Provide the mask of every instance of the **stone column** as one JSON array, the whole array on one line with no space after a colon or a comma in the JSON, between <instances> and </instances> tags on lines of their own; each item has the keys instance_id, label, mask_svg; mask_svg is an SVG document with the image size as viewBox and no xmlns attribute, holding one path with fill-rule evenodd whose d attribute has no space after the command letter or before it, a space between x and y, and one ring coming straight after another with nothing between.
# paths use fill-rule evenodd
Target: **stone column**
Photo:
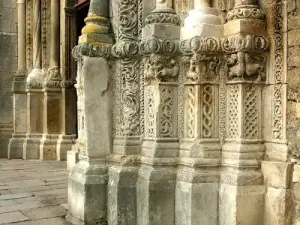
<instances>
[{"instance_id":1,"label":"stone column","mask_svg":"<svg viewBox=\"0 0 300 225\"><path fill-rule=\"evenodd\" d=\"M76 46L77 42L76 15L73 9L75 3L66 2L65 0L64 10L61 10L61 26L65 28L61 30L61 55L62 97L62 132L58 141L57 148L58 156L58 160L67 160L68 164L67 167L70 172L71 167L75 165L76 160L78 160L78 153L71 150L75 139L76 139L76 132L77 108L76 103L77 99L76 94L76 90L74 86L75 82L76 70L76 64L75 59L71 56L72 49Z\"/></svg>"},{"instance_id":2,"label":"stone column","mask_svg":"<svg viewBox=\"0 0 300 225\"><path fill-rule=\"evenodd\" d=\"M66 158L66 152L64 153L58 151L57 146L58 138L62 131L62 97L61 86L60 63L60 20L59 22L60 14L60 0L51 0L51 19L50 23L51 29L50 57L50 68L47 74L47 76L43 84L44 100L43 105L44 111L44 132L40 147L40 158L43 160L54 160L64 158Z\"/></svg>"},{"instance_id":3,"label":"stone column","mask_svg":"<svg viewBox=\"0 0 300 225\"><path fill-rule=\"evenodd\" d=\"M181 50L187 58L187 71L185 72L184 91L184 137L181 143L180 148L179 168L177 177L176 194L176 224L181 225L195 225L200 224L213 225L218 224L218 200L219 178L219 168L221 152L221 148L219 134L219 93L220 71L222 56L222 52L220 46L223 27L216 8L211 8L208 0L194 0L194 9L190 11L188 16L185 20L184 26L181 31L182 42L181 43ZM210 48L210 44L215 47Z\"/></svg>"},{"instance_id":4,"label":"stone column","mask_svg":"<svg viewBox=\"0 0 300 225\"><path fill-rule=\"evenodd\" d=\"M27 127L26 110L26 106L27 98L25 85L26 81L25 81L27 73L26 66L26 7L25 0L18 0L17 4L18 6L18 70L16 74L13 79L13 84L12 88L13 96L13 114L14 132L9 142L8 151L8 158L12 159L17 158L23 158L23 142L26 137Z\"/></svg>"},{"instance_id":5,"label":"stone column","mask_svg":"<svg viewBox=\"0 0 300 225\"><path fill-rule=\"evenodd\" d=\"M222 46L226 55L225 62L227 69L227 89L226 136L225 143L222 148L222 166L221 181L219 193L219 224L229 225L236 224L241 224L252 225L261 224L264 217L264 204L265 188L263 185L263 177L261 171L261 162L264 156L265 148L263 143L262 128L263 121L262 118L263 107L262 102L262 89L264 86L266 78L266 65L267 59L264 53L268 47L268 41L265 36L266 28L263 11L257 7L254 0L241 1L237 0L235 8L227 14L227 22L224 26L224 34L226 37L223 41Z\"/></svg>"},{"instance_id":6,"label":"stone column","mask_svg":"<svg viewBox=\"0 0 300 225\"><path fill-rule=\"evenodd\" d=\"M26 83L27 83L27 136L25 142L23 146L23 159L39 159L40 157L39 144L40 146L40 138L42 137L43 129L43 101L42 84L44 80L45 76L44 70L41 69L41 59L42 61L41 52L41 4L40 0L34 0L33 3L33 22L34 20L33 29L33 69L28 75Z\"/></svg>"},{"instance_id":7,"label":"stone column","mask_svg":"<svg viewBox=\"0 0 300 225\"><path fill-rule=\"evenodd\" d=\"M112 98L111 87L109 84L110 75L106 57L108 57L109 47L112 43L112 39L108 34L109 25L108 16L108 0L92 0L90 3L89 13L86 19L86 25L82 30L82 34L79 39L79 45L75 47L74 54L78 61L77 87L78 103L78 139L74 148L78 148L80 161L72 168L69 176L68 193L68 209L69 213L67 219L73 223L96 224L107 223L107 182L108 182L106 161L107 156L111 154L112 150Z\"/></svg>"},{"instance_id":8,"label":"stone column","mask_svg":"<svg viewBox=\"0 0 300 225\"><path fill-rule=\"evenodd\" d=\"M145 131L142 145L141 162L142 164L139 173L137 185L137 224L142 225L158 225L162 224L167 225L175 225L175 202L176 166L179 147L178 134L178 86L179 64L176 54L180 35L179 18L172 8L172 1L167 1L157 1L155 10L147 16L145 22L146 24L142 31L142 41L140 49L144 56L144 85Z\"/></svg>"}]
</instances>

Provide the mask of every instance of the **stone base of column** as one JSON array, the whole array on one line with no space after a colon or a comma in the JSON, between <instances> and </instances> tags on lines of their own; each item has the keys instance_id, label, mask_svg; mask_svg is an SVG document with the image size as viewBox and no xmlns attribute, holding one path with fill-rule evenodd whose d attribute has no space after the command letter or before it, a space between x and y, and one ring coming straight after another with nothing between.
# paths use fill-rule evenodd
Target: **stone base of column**
<instances>
[{"instance_id":1,"label":"stone base of column","mask_svg":"<svg viewBox=\"0 0 300 225\"><path fill-rule=\"evenodd\" d=\"M23 147L23 159L40 159L40 143L42 136L42 134L28 134L24 142Z\"/></svg>"},{"instance_id":2,"label":"stone base of column","mask_svg":"<svg viewBox=\"0 0 300 225\"><path fill-rule=\"evenodd\" d=\"M203 168L195 168L183 166L180 166L178 171L176 189L176 203L175 208L176 212L175 219L176 220L175 225L198 225L202 224L209 225L218 225L218 203L219 179L219 175L218 168L213 169Z\"/></svg>"},{"instance_id":3,"label":"stone base of column","mask_svg":"<svg viewBox=\"0 0 300 225\"><path fill-rule=\"evenodd\" d=\"M139 154L141 150L141 137L139 136L130 136L126 137L122 136L123 137L115 137L113 145L114 151L114 153L121 155L130 155Z\"/></svg>"},{"instance_id":4,"label":"stone base of column","mask_svg":"<svg viewBox=\"0 0 300 225\"><path fill-rule=\"evenodd\" d=\"M175 225L175 196L176 176L176 172L175 167L169 165L161 159L155 159L157 166L146 165L145 164L141 166L137 183L137 216L138 214L137 223L139 225ZM158 166L159 164L162 166Z\"/></svg>"},{"instance_id":5,"label":"stone base of column","mask_svg":"<svg viewBox=\"0 0 300 225\"><path fill-rule=\"evenodd\" d=\"M59 136L57 135L44 134L41 140L40 145L40 159L43 160L56 160L57 158L57 148L58 140Z\"/></svg>"},{"instance_id":6,"label":"stone base of column","mask_svg":"<svg viewBox=\"0 0 300 225\"><path fill-rule=\"evenodd\" d=\"M11 159L23 159L23 145L26 138L26 134L16 134L14 133L9 141L8 148L8 158Z\"/></svg>"},{"instance_id":7,"label":"stone base of column","mask_svg":"<svg viewBox=\"0 0 300 225\"><path fill-rule=\"evenodd\" d=\"M180 147L180 156L183 157L193 157L210 158L208 159L215 158L220 158L221 156L221 149L220 140L218 139L197 139L199 140L191 139L184 139L181 144Z\"/></svg>"},{"instance_id":8,"label":"stone base of column","mask_svg":"<svg viewBox=\"0 0 300 225\"><path fill-rule=\"evenodd\" d=\"M75 165L75 164L79 162L79 150L77 146L75 145L73 145L72 148L72 150L67 152L67 167L68 171L71 171L72 169Z\"/></svg>"},{"instance_id":9,"label":"stone base of column","mask_svg":"<svg viewBox=\"0 0 300 225\"><path fill-rule=\"evenodd\" d=\"M117 166L112 166L109 170L108 195L108 224L113 225L126 225L124 224L137 225L137 191L136 186L138 175L138 167L133 165L123 166L115 165Z\"/></svg>"},{"instance_id":10,"label":"stone base of column","mask_svg":"<svg viewBox=\"0 0 300 225\"><path fill-rule=\"evenodd\" d=\"M72 145L75 143L76 135L59 135L59 138L57 142L57 160L60 161L66 161L67 159L67 152L71 150L72 149Z\"/></svg>"},{"instance_id":11,"label":"stone base of column","mask_svg":"<svg viewBox=\"0 0 300 225\"><path fill-rule=\"evenodd\" d=\"M273 224L280 225L291 224L292 214L291 210L292 206L291 181L291 177L293 165L287 162L282 162L262 161L262 172L264 176L264 182L266 187L265 204L264 224L269 225ZM299 165L294 165L295 169Z\"/></svg>"},{"instance_id":12,"label":"stone base of column","mask_svg":"<svg viewBox=\"0 0 300 225\"><path fill-rule=\"evenodd\" d=\"M264 213L264 203L265 187L261 185L238 186L229 184L222 183L220 186L219 195L219 224L226 225L237 225L241 224L246 225L257 225L263 223Z\"/></svg>"},{"instance_id":13,"label":"stone base of column","mask_svg":"<svg viewBox=\"0 0 300 225\"><path fill-rule=\"evenodd\" d=\"M68 183L68 211L67 220L74 224L90 225L103 224L107 224L106 211L107 213L107 168L104 166L104 162L99 162L99 164L92 164L86 161L81 161L75 165L70 173ZM103 165L99 165L102 163Z\"/></svg>"}]
</instances>

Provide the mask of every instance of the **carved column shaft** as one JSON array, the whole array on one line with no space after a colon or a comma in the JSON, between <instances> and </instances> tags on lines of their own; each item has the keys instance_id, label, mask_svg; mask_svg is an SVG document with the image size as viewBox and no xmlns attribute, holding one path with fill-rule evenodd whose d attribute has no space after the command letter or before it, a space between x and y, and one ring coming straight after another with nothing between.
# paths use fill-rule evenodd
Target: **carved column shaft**
<instances>
[{"instance_id":1,"label":"carved column shaft","mask_svg":"<svg viewBox=\"0 0 300 225\"><path fill-rule=\"evenodd\" d=\"M41 69L42 64L41 49L41 1L39 0L34 0L33 7L33 23L34 21L33 28L33 68Z\"/></svg>"}]
</instances>

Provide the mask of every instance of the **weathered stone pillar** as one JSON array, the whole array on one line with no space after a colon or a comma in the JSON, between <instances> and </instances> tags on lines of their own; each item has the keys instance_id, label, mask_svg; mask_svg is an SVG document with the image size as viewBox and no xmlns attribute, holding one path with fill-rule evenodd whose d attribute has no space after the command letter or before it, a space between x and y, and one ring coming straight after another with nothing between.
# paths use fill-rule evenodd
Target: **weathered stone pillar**
<instances>
[{"instance_id":1,"label":"weathered stone pillar","mask_svg":"<svg viewBox=\"0 0 300 225\"><path fill-rule=\"evenodd\" d=\"M69 212L67 219L75 224L81 223L86 224L107 224L107 183L108 179L106 161L107 156L111 154L112 150L112 96L111 87L109 81L110 74L107 62L105 58L109 56L109 47L112 43L112 39L108 34L109 25L108 16L108 0L91 0L89 11L87 18L85 19L86 25L82 30L82 34L79 39L79 45L75 47L74 54L78 61L77 87L78 103L78 139L74 148L78 148L80 161L73 167L69 175L68 194L68 208Z\"/></svg>"},{"instance_id":2,"label":"weathered stone pillar","mask_svg":"<svg viewBox=\"0 0 300 225\"><path fill-rule=\"evenodd\" d=\"M265 188L263 185L263 177L261 171L261 162L263 158L265 149L263 144L262 127L263 122L262 117L263 108L262 101L262 89L264 85L266 77L265 66L266 68L266 56L264 53L268 47L268 41L265 36L266 28L263 11L256 6L256 0L241 1L237 0L235 4L235 8L227 14L227 22L224 26L224 35L227 36L223 41L222 46L226 55L225 62L227 69L227 83L226 138L222 150L222 164L221 181L219 195L219 224L226 225L240 224L251 225L261 224L264 217L264 202Z\"/></svg>"},{"instance_id":3,"label":"weathered stone pillar","mask_svg":"<svg viewBox=\"0 0 300 225\"><path fill-rule=\"evenodd\" d=\"M171 225L175 225L175 201L176 169L177 158L179 150L178 131L178 86L179 64L176 54L180 35L179 18L172 8L172 1L168 0L166 1L156 1L156 9L147 16L145 22L146 24L142 32L142 41L140 49L144 56L144 84L145 132L142 145L141 164L137 185L137 213L138 217L137 222L138 225L161 225L159 224Z\"/></svg>"},{"instance_id":4,"label":"weathered stone pillar","mask_svg":"<svg viewBox=\"0 0 300 225\"><path fill-rule=\"evenodd\" d=\"M115 122L116 133L114 138L113 155L111 159L112 165L109 169L108 196L108 224L116 225L127 224L136 225L137 216L137 202L136 185L138 174L138 155L141 150L141 134L140 111L140 61L137 55L139 53L138 32L139 19L138 14L138 0L132 0L128 1L120 1L119 5L118 24L118 40L117 44L113 46L112 51L113 56L118 58L115 62L118 69L115 79L119 84L119 88L115 88L115 104L121 107L115 109L118 118Z\"/></svg>"},{"instance_id":5,"label":"weathered stone pillar","mask_svg":"<svg viewBox=\"0 0 300 225\"><path fill-rule=\"evenodd\" d=\"M209 1L204 0L200 0L194 2L195 9L191 10L188 17L185 20L184 26L181 31L182 39L189 38L181 42L181 50L188 59L184 85L184 137L181 143L180 148L179 168L177 177L176 194L176 225L195 225L199 224L214 225L218 223L218 200L219 178L219 169L221 150L219 135L219 85L220 79L219 74L222 58L220 45L223 28L217 10L210 7Z\"/></svg>"},{"instance_id":6,"label":"weathered stone pillar","mask_svg":"<svg viewBox=\"0 0 300 225\"><path fill-rule=\"evenodd\" d=\"M25 142L23 146L23 159L39 159L40 157L39 144L40 146L40 138L42 137L43 129L43 101L42 84L44 80L45 76L45 72L41 68L41 64L42 58L41 53L41 4L40 0L35 0L33 3L33 22L34 20L33 29L33 67L32 71L28 74L27 81L27 136Z\"/></svg>"},{"instance_id":7,"label":"weathered stone pillar","mask_svg":"<svg viewBox=\"0 0 300 225\"><path fill-rule=\"evenodd\" d=\"M17 5L18 3L18 70L16 74L13 79L12 89L13 95L13 116L14 132L9 142L8 151L8 158L12 159L17 158L23 158L23 142L26 137L27 127L26 109L27 97L25 83L27 82L25 81L27 73L26 66L26 7L25 0L18 0Z\"/></svg>"},{"instance_id":8,"label":"weathered stone pillar","mask_svg":"<svg viewBox=\"0 0 300 225\"><path fill-rule=\"evenodd\" d=\"M61 81L62 81L60 73L60 31L59 27L60 9L60 0L51 0L51 25L51 32L50 55L50 68L48 72L47 76L43 84L44 100L43 104L44 130L43 138L41 139L40 152L40 159L45 160L53 160L60 159L62 156L57 154L63 154L65 159L66 153L62 153L59 151L57 151L57 145L58 139L62 129L62 102Z\"/></svg>"}]
</instances>

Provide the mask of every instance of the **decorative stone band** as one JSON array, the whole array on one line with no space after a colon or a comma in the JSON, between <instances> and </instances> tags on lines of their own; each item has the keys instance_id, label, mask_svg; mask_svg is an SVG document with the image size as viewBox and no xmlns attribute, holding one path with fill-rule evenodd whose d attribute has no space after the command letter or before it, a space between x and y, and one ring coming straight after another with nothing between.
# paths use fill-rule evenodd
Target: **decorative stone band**
<instances>
[{"instance_id":1,"label":"decorative stone band","mask_svg":"<svg viewBox=\"0 0 300 225\"><path fill-rule=\"evenodd\" d=\"M265 18L265 12L257 6L253 5L246 5L248 6L243 6L239 8L237 7L229 11L227 14L226 20L228 21L238 19L255 19L264 20Z\"/></svg>"},{"instance_id":2,"label":"decorative stone band","mask_svg":"<svg viewBox=\"0 0 300 225\"><path fill-rule=\"evenodd\" d=\"M164 9L159 9L155 10L148 15L145 19L145 24L156 24L154 23L161 24L167 24L180 25L180 18L175 12L172 8L168 8Z\"/></svg>"},{"instance_id":3,"label":"decorative stone band","mask_svg":"<svg viewBox=\"0 0 300 225\"><path fill-rule=\"evenodd\" d=\"M79 60L84 56L94 57L98 57L109 58L111 53L111 45L96 45L85 43L81 43L83 44L79 44L73 48L72 53L73 57L77 60Z\"/></svg>"},{"instance_id":4,"label":"decorative stone band","mask_svg":"<svg viewBox=\"0 0 300 225\"><path fill-rule=\"evenodd\" d=\"M140 53L143 55L155 54L166 55L172 55L176 54L179 50L179 41L175 40L161 39L148 39L150 40L142 41L140 44Z\"/></svg>"},{"instance_id":5,"label":"decorative stone band","mask_svg":"<svg viewBox=\"0 0 300 225\"><path fill-rule=\"evenodd\" d=\"M11 123L0 123L0 129L9 129L9 130L13 129L13 124Z\"/></svg>"},{"instance_id":6,"label":"decorative stone band","mask_svg":"<svg viewBox=\"0 0 300 225\"><path fill-rule=\"evenodd\" d=\"M185 40L181 41L180 46L180 51L185 55L190 55L196 53L222 53L220 52L229 53L235 53L240 51L247 52L265 52L269 46L269 42L267 38L268 37L252 35L237 34L223 38L208 37L204 37L196 36L190 39Z\"/></svg>"},{"instance_id":7,"label":"decorative stone band","mask_svg":"<svg viewBox=\"0 0 300 225\"><path fill-rule=\"evenodd\" d=\"M135 41L122 41L112 46L111 50L111 54L113 57L120 58L132 58L138 55L139 53L139 42Z\"/></svg>"}]
</instances>

